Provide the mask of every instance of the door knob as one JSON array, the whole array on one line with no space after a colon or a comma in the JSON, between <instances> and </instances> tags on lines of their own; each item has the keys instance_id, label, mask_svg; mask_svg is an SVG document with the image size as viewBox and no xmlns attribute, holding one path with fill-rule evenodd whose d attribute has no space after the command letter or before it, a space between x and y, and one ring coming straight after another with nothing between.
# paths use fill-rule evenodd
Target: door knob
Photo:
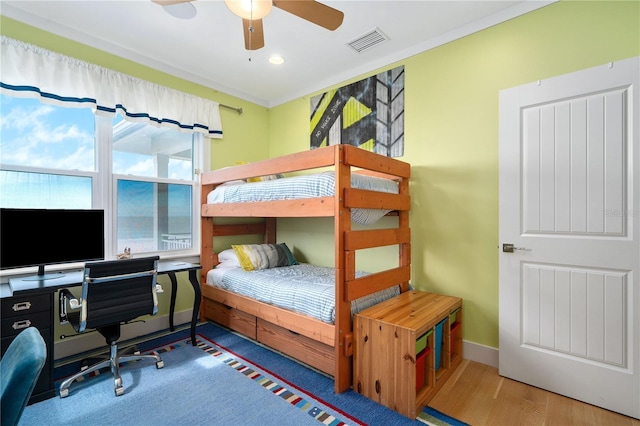
<instances>
[{"instance_id":1,"label":"door knob","mask_svg":"<svg viewBox=\"0 0 640 426\"><path fill-rule=\"evenodd\" d=\"M527 248L521 247L515 247L514 244L510 243L503 243L502 247L502 251L506 253L512 253L516 250L528 250Z\"/></svg>"}]
</instances>

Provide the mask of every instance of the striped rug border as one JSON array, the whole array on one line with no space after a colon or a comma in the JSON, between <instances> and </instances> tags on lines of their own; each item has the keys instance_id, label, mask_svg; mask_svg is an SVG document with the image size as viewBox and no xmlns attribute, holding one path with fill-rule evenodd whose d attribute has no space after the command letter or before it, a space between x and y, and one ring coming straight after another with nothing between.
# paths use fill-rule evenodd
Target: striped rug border
<instances>
[{"instance_id":1,"label":"striped rug border","mask_svg":"<svg viewBox=\"0 0 640 426\"><path fill-rule=\"evenodd\" d=\"M246 377L253 380L267 390L278 396L303 412L308 414L321 423L328 426L345 426L350 424L337 418L322 408L314 404L314 401L304 396L299 392L293 391L274 380L273 377L268 377L255 370L250 366L240 361L237 357L222 349L219 345L200 335L197 335L207 342L196 339L197 346L212 356L220 358L223 363L232 368Z\"/></svg>"}]
</instances>

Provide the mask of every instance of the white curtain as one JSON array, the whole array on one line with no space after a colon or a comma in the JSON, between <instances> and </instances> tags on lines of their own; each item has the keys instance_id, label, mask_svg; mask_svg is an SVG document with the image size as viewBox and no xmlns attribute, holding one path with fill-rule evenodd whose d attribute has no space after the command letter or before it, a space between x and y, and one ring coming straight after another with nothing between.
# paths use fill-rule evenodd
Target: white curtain
<instances>
[{"instance_id":1,"label":"white curtain","mask_svg":"<svg viewBox=\"0 0 640 426\"><path fill-rule=\"evenodd\" d=\"M222 129L218 103L159 85L41 48L24 42L1 36L1 56L0 89L2 93L20 97L38 97L44 102L63 106L92 107L97 114L111 116L119 113L128 121L146 122L158 126L169 127L188 132L200 132L212 138L222 138Z\"/></svg>"}]
</instances>

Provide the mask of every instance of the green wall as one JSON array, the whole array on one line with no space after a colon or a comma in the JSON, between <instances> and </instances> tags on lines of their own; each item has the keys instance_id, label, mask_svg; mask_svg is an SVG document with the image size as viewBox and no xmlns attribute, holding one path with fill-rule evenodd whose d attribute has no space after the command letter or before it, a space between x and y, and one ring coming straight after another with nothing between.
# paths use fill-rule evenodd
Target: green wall
<instances>
[{"instance_id":1,"label":"green wall","mask_svg":"<svg viewBox=\"0 0 640 426\"><path fill-rule=\"evenodd\" d=\"M459 296L464 299L465 318L464 339L490 347L498 348L498 146L498 92L503 89L617 60L640 55L640 2L589 2L556 3L477 33L428 51L387 67L405 65L405 154L402 159L412 164L411 196L412 260L412 284L419 289ZM271 156L309 148L309 96L271 109L269 113ZM279 238L289 241L311 261L328 262L331 240L314 240L290 220L280 220ZM371 264L395 255L391 250L386 256L373 256L367 261Z\"/></svg>"},{"instance_id":2,"label":"green wall","mask_svg":"<svg viewBox=\"0 0 640 426\"><path fill-rule=\"evenodd\" d=\"M412 258L412 283L416 288L464 297L465 317L464 340L496 348L498 343L498 92L502 89L626 58L640 55L640 1L562 1L383 68L405 65L405 155L402 159L412 164L411 196ZM309 99L317 93L268 109L39 30L2 17L0 30L2 34L161 84L244 109L242 116L222 108L224 139L212 141L212 168L234 165L236 161L251 161L309 149ZM325 264L333 262L332 233L316 234L309 229L331 230L331 220L311 219L311 225L290 218L278 221L279 240L287 242L305 260ZM395 262L395 249L366 252L358 265L371 270ZM178 297L179 309L187 309L192 299L186 281ZM343 83L360 80L364 75Z\"/></svg>"}]
</instances>

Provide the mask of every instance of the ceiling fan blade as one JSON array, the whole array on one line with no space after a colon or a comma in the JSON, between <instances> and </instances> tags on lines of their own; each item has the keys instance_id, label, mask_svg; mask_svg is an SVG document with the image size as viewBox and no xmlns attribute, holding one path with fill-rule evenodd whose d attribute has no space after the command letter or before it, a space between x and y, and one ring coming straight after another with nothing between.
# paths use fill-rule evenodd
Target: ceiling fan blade
<instances>
[{"instance_id":1,"label":"ceiling fan blade","mask_svg":"<svg viewBox=\"0 0 640 426\"><path fill-rule=\"evenodd\" d=\"M245 46L245 50L256 50L264 47L264 37L262 19L254 20L243 19L244 36Z\"/></svg>"},{"instance_id":2,"label":"ceiling fan blade","mask_svg":"<svg viewBox=\"0 0 640 426\"><path fill-rule=\"evenodd\" d=\"M168 6L176 4L184 3L188 3L194 0L150 0L154 3L158 4L162 6Z\"/></svg>"},{"instance_id":3,"label":"ceiling fan blade","mask_svg":"<svg viewBox=\"0 0 640 426\"><path fill-rule=\"evenodd\" d=\"M332 31L336 29L342 24L344 16L343 12L313 0L273 0L273 5L292 14Z\"/></svg>"}]
</instances>

